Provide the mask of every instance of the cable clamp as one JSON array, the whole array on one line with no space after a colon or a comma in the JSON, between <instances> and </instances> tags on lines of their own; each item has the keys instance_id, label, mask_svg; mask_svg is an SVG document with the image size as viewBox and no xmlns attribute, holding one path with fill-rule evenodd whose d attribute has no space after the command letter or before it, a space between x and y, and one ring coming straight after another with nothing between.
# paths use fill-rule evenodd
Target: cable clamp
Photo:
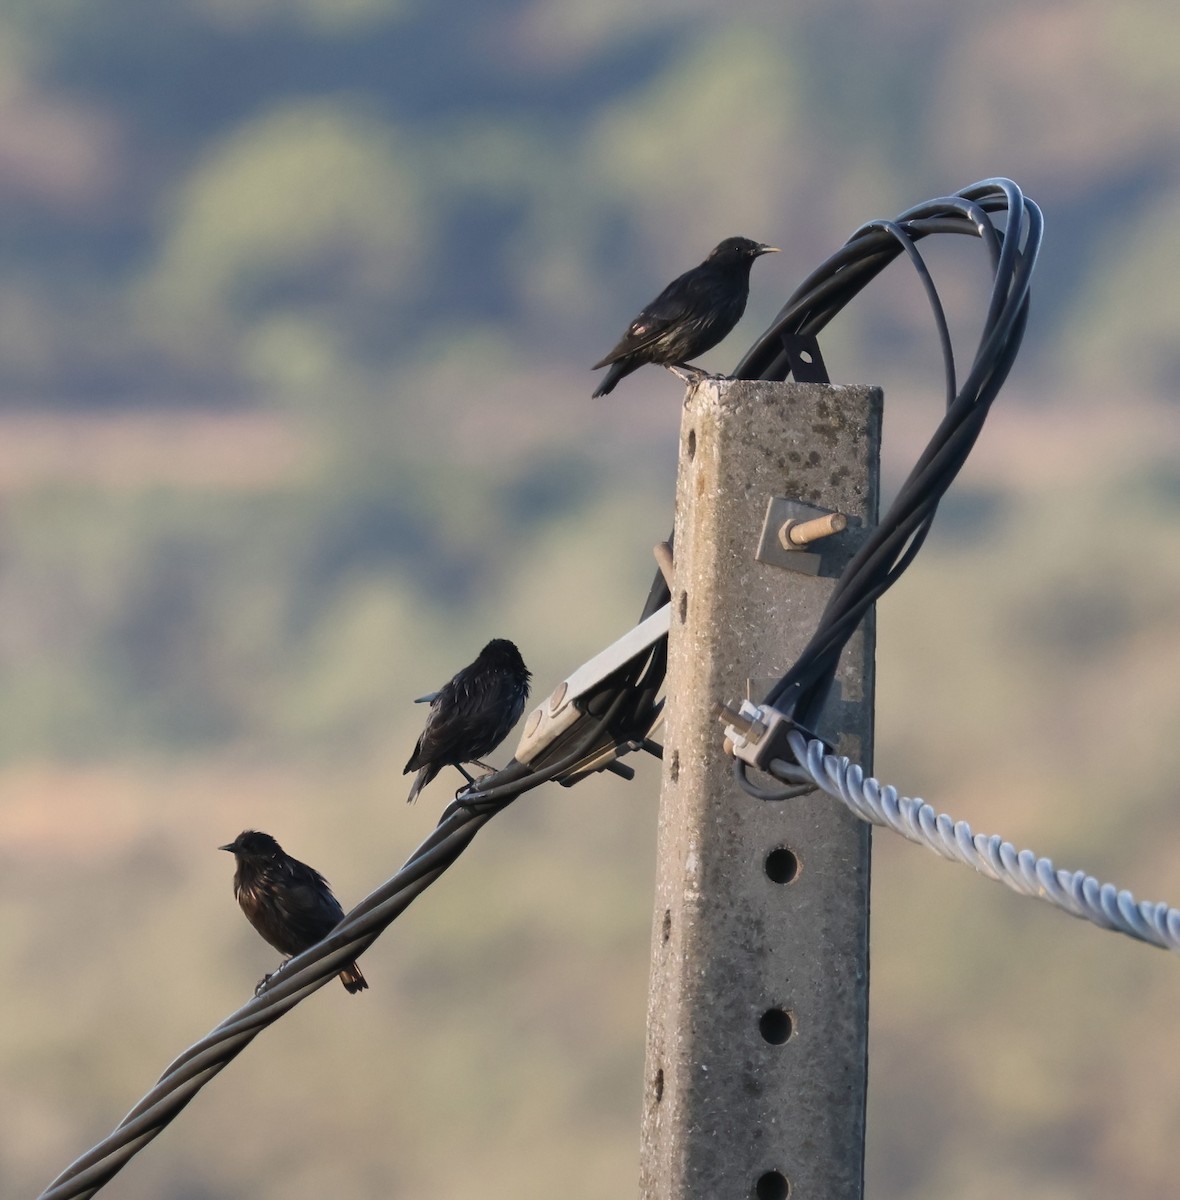
<instances>
[{"instance_id":1,"label":"cable clamp","mask_svg":"<svg viewBox=\"0 0 1180 1200\"><path fill-rule=\"evenodd\" d=\"M778 759L790 763L796 761L788 740L790 732L800 731L808 740L816 740L816 735L789 716L770 706L756 705L749 700L743 700L738 710L726 704L718 704L716 712L719 720L725 723L725 750L750 766L768 771L772 761Z\"/></svg>"}]
</instances>

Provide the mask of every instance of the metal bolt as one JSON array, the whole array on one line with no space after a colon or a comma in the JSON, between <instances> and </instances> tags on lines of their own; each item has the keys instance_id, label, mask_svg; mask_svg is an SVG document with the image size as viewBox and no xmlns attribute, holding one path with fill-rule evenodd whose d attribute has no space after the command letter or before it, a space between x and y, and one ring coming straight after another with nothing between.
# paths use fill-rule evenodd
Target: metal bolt
<instances>
[{"instance_id":1,"label":"metal bolt","mask_svg":"<svg viewBox=\"0 0 1180 1200\"><path fill-rule=\"evenodd\" d=\"M766 726L757 720L752 720L744 714L723 703L718 703L715 707L715 712L719 721L728 726L732 726L737 732L750 741L757 743L766 734Z\"/></svg>"},{"instance_id":2,"label":"metal bolt","mask_svg":"<svg viewBox=\"0 0 1180 1200\"><path fill-rule=\"evenodd\" d=\"M673 551L667 542L659 542L653 548L653 553L657 563L667 585L671 591L673 584Z\"/></svg>"},{"instance_id":3,"label":"metal bolt","mask_svg":"<svg viewBox=\"0 0 1180 1200\"><path fill-rule=\"evenodd\" d=\"M786 549L801 548L821 538L843 531L847 526L848 520L845 514L837 512L818 517L807 521L789 519L779 528L779 543Z\"/></svg>"}]
</instances>

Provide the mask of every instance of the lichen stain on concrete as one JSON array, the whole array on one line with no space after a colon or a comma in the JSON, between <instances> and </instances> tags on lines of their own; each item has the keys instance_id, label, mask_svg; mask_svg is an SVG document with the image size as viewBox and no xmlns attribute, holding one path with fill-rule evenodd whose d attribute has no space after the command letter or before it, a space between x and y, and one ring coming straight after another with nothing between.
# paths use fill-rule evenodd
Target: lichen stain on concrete
<instances>
[{"instance_id":1,"label":"lichen stain on concrete","mask_svg":"<svg viewBox=\"0 0 1180 1200\"><path fill-rule=\"evenodd\" d=\"M789 471L784 473L778 484L780 494L789 499L803 499L802 486Z\"/></svg>"},{"instance_id":2,"label":"lichen stain on concrete","mask_svg":"<svg viewBox=\"0 0 1180 1200\"><path fill-rule=\"evenodd\" d=\"M838 424L829 422L816 422L812 427L812 433L818 438L823 440L829 448L835 448L841 440L841 435L844 431Z\"/></svg>"},{"instance_id":3,"label":"lichen stain on concrete","mask_svg":"<svg viewBox=\"0 0 1180 1200\"><path fill-rule=\"evenodd\" d=\"M695 474L694 482L696 495L700 497L710 493L711 487L709 472L702 470L698 470Z\"/></svg>"}]
</instances>

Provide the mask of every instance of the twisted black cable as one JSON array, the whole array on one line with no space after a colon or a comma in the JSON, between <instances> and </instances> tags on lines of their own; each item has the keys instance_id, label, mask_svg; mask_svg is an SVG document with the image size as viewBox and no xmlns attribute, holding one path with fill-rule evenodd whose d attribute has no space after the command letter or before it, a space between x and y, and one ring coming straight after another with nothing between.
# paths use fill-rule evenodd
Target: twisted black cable
<instances>
[{"instance_id":1,"label":"twisted black cable","mask_svg":"<svg viewBox=\"0 0 1180 1200\"><path fill-rule=\"evenodd\" d=\"M572 770L591 752L607 741L628 742L649 732L657 707L637 703L634 686L663 646L621 671L616 680L589 700L592 711L536 769L512 760L505 768L467 788L444 812L438 824L397 873L355 906L325 939L281 966L258 994L172 1062L157 1082L108 1136L59 1174L41 1195L40 1200L72 1200L93 1196L170 1123L192 1098L270 1024L336 976L343 965L361 955L415 899L458 859L481 828L521 795Z\"/></svg>"}]
</instances>

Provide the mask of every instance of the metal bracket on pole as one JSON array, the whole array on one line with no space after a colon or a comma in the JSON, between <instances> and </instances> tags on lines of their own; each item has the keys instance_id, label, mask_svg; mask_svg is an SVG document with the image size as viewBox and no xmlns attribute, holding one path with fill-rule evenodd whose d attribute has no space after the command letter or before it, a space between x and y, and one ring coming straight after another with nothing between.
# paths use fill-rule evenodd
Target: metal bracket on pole
<instances>
[{"instance_id":1,"label":"metal bracket on pole","mask_svg":"<svg viewBox=\"0 0 1180 1200\"><path fill-rule=\"evenodd\" d=\"M811 575L838 576L843 565L836 564L847 556L839 555L839 542L829 543L824 539L844 531L850 523L859 524L858 519L839 512L772 495L768 500L764 520L755 555L759 562Z\"/></svg>"},{"instance_id":2,"label":"metal bracket on pole","mask_svg":"<svg viewBox=\"0 0 1180 1200\"><path fill-rule=\"evenodd\" d=\"M747 680L781 676L808 642L842 565L857 551L876 516L881 395L876 389L773 382L704 380L688 390L682 426L671 610L640 1188L642 1200L859 1200L862 1195L867 1052L869 827L818 792L779 803L756 800L738 786L716 705L742 696ZM836 678L842 701L824 708L817 732L868 768L872 751L873 625L871 614L846 647ZM811 509L848 515L848 527L802 551L779 549L793 561L818 549L824 562L818 575L794 574L757 557L766 496L800 496Z\"/></svg>"},{"instance_id":3,"label":"metal bracket on pole","mask_svg":"<svg viewBox=\"0 0 1180 1200\"><path fill-rule=\"evenodd\" d=\"M812 335L783 333L780 338L787 356L792 377L798 383L819 383L828 384L830 380L816 337Z\"/></svg>"},{"instance_id":4,"label":"metal bracket on pole","mask_svg":"<svg viewBox=\"0 0 1180 1200\"><path fill-rule=\"evenodd\" d=\"M554 741L574 727L585 715L580 703L613 675L639 656L647 654L658 641L667 635L670 622L670 605L664 605L558 684L548 698L535 707L527 718L514 755L517 761L526 764L537 762ZM596 751L592 760L600 766L605 760L618 755L601 755Z\"/></svg>"}]
</instances>

